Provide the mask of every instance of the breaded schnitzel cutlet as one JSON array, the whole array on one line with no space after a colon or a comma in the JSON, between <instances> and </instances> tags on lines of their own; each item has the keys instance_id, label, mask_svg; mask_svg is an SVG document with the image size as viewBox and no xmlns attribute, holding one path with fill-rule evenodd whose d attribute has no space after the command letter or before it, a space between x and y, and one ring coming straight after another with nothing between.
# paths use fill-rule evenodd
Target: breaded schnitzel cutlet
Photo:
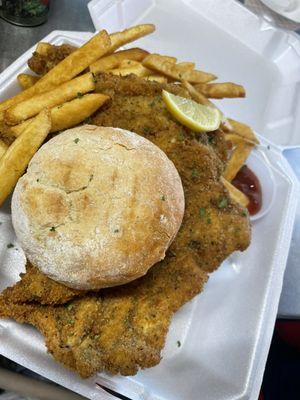
<instances>
[{"instance_id":1,"label":"breaded schnitzel cutlet","mask_svg":"<svg viewBox=\"0 0 300 400\"><path fill-rule=\"evenodd\" d=\"M111 96L111 101L92 118L90 123L101 126L111 126L131 130L147 138L160 147L174 163L182 179L185 194L186 208L182 225L164 260L152 267L146 276L124 286L101 290L97 293L85 293L83 297L71 300L82 293L70 290L55 282L49 291L50 278L39 278L39 272L31 267L16 286L5 291L0 298L0 316L13 318L20 322L34 324L45 336L48 350L58 360L84 377L88 377L97 371L106 371L128 375L135 374L139 369L156 365L160 360L160 355L173 313L202 290L210 272L214 271L233 251L246 249L250 241L250 231L248 215L243 208L231 200L220 179L227 160L227 145L221 131L205 134L195 134L175 120L167 110L161 96L162 87L178 95L189 96L179 85L166 85L148 81L132 76L122 78L101 73L97 78L97 91ZM26 296L19 295L26 285ZM30 285L31 277L36 281L36 285ZM66 301L66 305L55 305Z\"/></svg>"}]
</instances>

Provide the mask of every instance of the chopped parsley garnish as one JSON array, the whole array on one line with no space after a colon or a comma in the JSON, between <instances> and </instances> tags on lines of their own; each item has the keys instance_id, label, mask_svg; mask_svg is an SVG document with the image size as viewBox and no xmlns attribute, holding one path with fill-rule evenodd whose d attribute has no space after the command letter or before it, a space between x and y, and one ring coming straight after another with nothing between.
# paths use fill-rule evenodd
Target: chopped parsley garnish
<instances>
[{"instance_id":1,"label":"chopped parsley garnish","mask_svg":"<svg viewBox=\"0 0 300 400\"><path fill-rule=\"evenodd\" d=\"M78 143L80 139L79 138L75 138L77 139L74 139L74 142L77 144Z\"/></svg>"},{"instance_id":2,"label":"chopped parsley garnish","mask_svg":"<svg viewBox=\"0 0 300 400\"><path fill-rule=\"evenodd\" d=\"M71 311L74 309L74 305L72 304L68 304L67 307L68 310Z\"/></svg>"},{"instance_id":3,"label":"chopped parsley garnish","mask_svg":"<svg viewBox=\"0 0 300 400\"><path fill-rule=\"evenodd\" d=\"M10 243L8 244L7 245L8 250L9 249L14 247L15 246L11 243Z\"/></svg>"},{"instance_id":4,"label":"chopped parsley garnish","mask_svg":"<svg viewBox=\"0 0 300 400\"><path fill-rule=\"evenodd\" d=\"M181 343L178 339L177 344L178 345L176 346L181 347Z\"/></svg>"},{"instance_id":5,"label":"chopped parsley garnish","mask_svg":"<svg viewBox=\"0 0 300 400\"><path fill-rule=\"evenodd\" d=\"M215 144L215 140L214 136L209 136L208 140L209 144Z\"/></svg>"},{"instance_id":6,"label":"chopped parsley garnish","mask_svg":"<svg viewBox=\"0 0 300 400\"><path fill-rule=\"evenodd\" d=\"M165 195L162 195L161 198L162 201L165 201L166 199Z\"/></svg>"},{"instance_id":7,"label":"chopped parsley garnish","mask_svg":"<svg viewBox=\"0 0 300 400\"><path fill-rule=\"evenodd\" d=\"M87 117L84 122L87 124L90 124L92 121L92 117Z\"/></svg>"},{"instance_id":8,"label":"chopped parsley garnish","mask_svg":"<svg viewBox=\"0 0 300 400\"><path fill-rule=\"evenodd\" d=\"M184 131L180 131L178 135L179 140L183 141L185 138Z\"/></svg>"},{"instance_id":9,"label":"chopped parsley garnish","mask_svg":"<svg viewBox=\"0 0 300 400\"><path fill-rule=\"evenodd\" d=\"M199 211L200 216L201 218L205 218L206 214L206 209L202 207L201 207Z\"/></svg>"},{"instance_id":10,"label":"chopped parsley garnish","mask_svg":"<svg viewBox=\"0 0 300 400\"><path fill-rule=\"evenodd\" d=\"M92 72L93 82L96 83L97 83L97 79L95 74L93 73Z\"/></svg>"},{"instance_id":11,"label":"chopped parsley garnish","mask_svg":"<svg viewBox=\"0 0 300 400\"><path fill-rule=\"evenodd\" d=\"M79 99L83 97L83 94L80 92L77 93L77 98L79 98Z\"/></svg>"},{"instance_id":12,"label":"chopped parsley garnish","mask_svg":"<svg viewBox=\"0 0 300 400\"><path fill-rule=\"evenodd\" d=\"M248 215L248 211L244 210L243 209L242 214L243 216L247 216Z\"/></svg>"},{"instance_id":13,"label":"chopped parsley garnish","mask_svg":"<svg viewBox=\"0 0 300 400\"><path fill-rule=\"evenodd\" d=\"M39 182L41 180L38 178L37 177L36 182Z\"/></svg>"},{"instance_id":14,"label":"chopped parsley garnish","mask_svg":"<svg viewBox=\"0 0 300 400\"><path fill-rule=\"evenodd\" d=\"M143 128L143 132L146 134L149 134L151 132L151 128L150 128L146 126Z\"/></svg>"},{"instance_id":15,"label":"chopped parsley garnish","mask_svg":"<svg viewBox=\"0 0 300 400\"><path fill-rule=\"evenodd\" d=\"M53 225L50 229L51 233L52 232L56 231L55 225L54 227Z\"/></svg>"},{"instance_id":16,"label":"chopped parsley garnish","mask_svg":"<svg viewBox=\"0 0 300 400\"><path fill-rule=\"evenodd\" d=\"M218 208L220 209L223 209L227 207L228 205L228 199L225 197L224 197L221 199L220 200L218 204Z\"/></svg>"},{"instance_id":17,"label":"chopped parsley garnish","mask_svg":"<svg viewBox=\"0 0 300 400\"><path fill-rule=\"evenodd\" d=\"M199 177L199 171L197 169L193 169L192 172L191 176L192 178L196 178Z\"/></svg>"},{"instance_id":18,"label":"chopped parsley garnish","mask_svg":"<svg viewBox=\"0 0 300 400\"><path fill-rule=\"evenodd\" d=\"M94 176L95 175L91 174L89 179L89 183L90 182L93 180Z\"/></svg>"},{"instance_id":19,"label":"chopped parsley garnish","mask_svg":"<svg viewBox=\"0 0 300 400\"><path fill-rule=\"evenodd\" d=\"M209 216L207 219L207 224L211 224L212 222L211 218Z\"/></svg>"},{"instance_id":20,"label":"chopped parsley garnish","mask_svg":"<svg viewBox=\"0 0 300 400\"><path fill-rule=\"evenodd\" d=\"M115 229L114 232L114 233L118 233L119 231L119 229Z\"/></svg>"}]
</instances>

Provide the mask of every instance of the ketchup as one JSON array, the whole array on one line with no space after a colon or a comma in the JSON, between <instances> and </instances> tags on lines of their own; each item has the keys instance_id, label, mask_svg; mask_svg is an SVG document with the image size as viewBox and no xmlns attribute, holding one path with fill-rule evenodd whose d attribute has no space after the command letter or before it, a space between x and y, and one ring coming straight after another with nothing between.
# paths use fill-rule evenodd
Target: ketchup
<instances>
[{"instance_id":1,"label":"ketchup","mask_svg":"<svg viewBox=\"0 0 300 400\"><path fill-rule=\"evenodd\" d=\"M239 170L239 171L234 179L233 178L232 184L238 189L246 195L249 199L248 212L249 210L250 215L254 215L259 212L262 206L262 192L260 183L256 175L245 165Z\"/></svg>"}]
</instances>

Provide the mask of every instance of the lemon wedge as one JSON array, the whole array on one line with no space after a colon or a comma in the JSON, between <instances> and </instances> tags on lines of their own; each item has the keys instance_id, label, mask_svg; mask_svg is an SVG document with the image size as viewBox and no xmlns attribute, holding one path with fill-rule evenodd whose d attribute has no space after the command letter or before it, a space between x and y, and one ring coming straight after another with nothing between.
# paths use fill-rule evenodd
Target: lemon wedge
<instances>
[{"instance_id":1,"label":"lemon wedge","mask_svg":"<svg viewBox=\"0 0 300 400\"><path fill-rule=\"evenodd\" d=\"M200 104L190 99L187 99L173 94L164 90L162 92L162 96L169 112L181 123L192 130L196 132L209 132L218 129L221 123L222 119L222 115L220 111L216 108L209 106Z\"/></svg>"}]
</instances>

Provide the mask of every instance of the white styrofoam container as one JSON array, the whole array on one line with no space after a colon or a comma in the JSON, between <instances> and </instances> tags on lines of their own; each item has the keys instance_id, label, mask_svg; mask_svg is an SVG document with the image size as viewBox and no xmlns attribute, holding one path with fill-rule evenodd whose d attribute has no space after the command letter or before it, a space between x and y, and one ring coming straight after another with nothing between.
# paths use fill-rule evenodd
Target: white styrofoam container
<instances>
[{"instance_id":1,"label":"white styrofoam container","mask_svg":"<svg viewBox=\"0 0 300 400\"><path fill-rule=\"evenodd\" d=\"M157 26L156 33L141 39L137 44L149 50L177 56L181 60L194 61L199 68L215 73L221 81L231 81L243 84L247 92L246 100L230 99L221 101L221 107L229 115L249 124L262 135L275 143L283 145L300 145L300 92L299 88L300 74L300 41L296 34L287 32L271 26L268 22L254 14L234 0L110 0L92 0L88 5L96 29L106 28L109 32L122 29L136 23L152 22Z\"/></svg>"},{"instance_id":2,"label":"white styrofoam container","mask_svg":"<svg viewBox=\"0 0 300 400\"><path fill-rule=\"evenodd\" d=\"M113 398L97 386L98 382L133 399L154 400L201 399L206 400L257 399L275 320L292 230L298 193L298 184L289 166L278 148L272 146L268 151L262 138L263 145L257 156L262 158L272 169L277 190L272 208L266 217L254 223L252 244L246 252L233 254L210 279L203 293L181 309L174 317L163 353L163 360L158 366L138 373L135 377L114 377L102 374L87 380L82 380L58 364L47 354L42 336L30 326L23 326L7 320L0 321L0 353L33 370L91 399L106 399ZM267 27L265 34L260 20L253 20L253 33L257 28L260 34L253 38L252 50L250 45L242 45L228 33L230 22L228 26L214 15L220 12L225 19L231 16L224 14L223 3L239 15L242 40L243 36L243 14L233 1L206 1L207 16L197 10L197 3L204 5L203 1L124 1L106 3L102 11L110 31L141 21L154 22L157 26L157 35L140 40L141 45L148 49L176 55L183 60L194 60L206 69L217 73L222 80L249 82L248 100L235 100L222 102L222 108L233 116L246 120L240 111L244 106L250 112L257 127L264 122L260 118L259 107L249 100L252 96L265 107L281 87L279 68L262 56L269 39L275 45L275 36L284 38L286 34L279 32L277 36L273 28ZM15 242L15 237L11 224L9 201L0 211L0 248L0 290L17 280L19 272L24 269L24 256L21 250L7 249L7 243ZM25 54L0 75L0 98L9 97L18 90L15 81L16 74L27 70L26 63L32 50ZM56 31L42 40L57 44L66 43L80 44L91 36L87 33L65 32ZM289 43L281 57L289 53L298 69L299 60ZM288 136L298 114L294 112L292 117L293 123L286 126ZM290 81L294 88L297 76L295 72ZM215 11L212 3L219 3L220 11ZM177 340L181 340L182 346L177 348ZM213 46L212 34L218 45ZM291 138L297 142L296 135L291 134ZM270 93L263 90L273 87Z\"/></svg>"}]
</instances>

